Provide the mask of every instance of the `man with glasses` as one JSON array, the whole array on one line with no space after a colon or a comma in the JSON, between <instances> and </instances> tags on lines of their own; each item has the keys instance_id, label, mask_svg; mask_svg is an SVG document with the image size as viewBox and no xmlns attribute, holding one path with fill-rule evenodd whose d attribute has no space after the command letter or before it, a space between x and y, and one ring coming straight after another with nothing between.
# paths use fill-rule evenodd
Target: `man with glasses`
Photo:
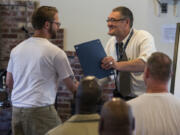
<instances>
[{"instance_id":1,"label":"man with glasses","mask_svg":"<svg viewBox=\"0 0 180 135\"><path fill-rule=\"evenodd\" d=\"M143 30L137 30L133 28L132 29L133 23L133 15L131 11L126 7L118 7L114 9L113 9L109 16L107 20L107 23L109 30L108 34L112 36L108 42L107 45L105 49L108 56L103 59L102 62L102 68L106 69L106 70L111 68L115 69L115 78L116 88L114 92L114 96L120 97L126 100L128 100L137 96L145 92L145 85L143 79L143 73L145 65L147 59L156 49L155 50L154 40L151 34Z\"/></svg>"},{"instance_id":2,"label":"man with glasses","mask_svg":"<svg viewBox=\"0 0 180 135\"><path fill-rule=\"evenodd\" d=\"M58 15L58 10L54 7L42 6L34 11L32 18L32 24L35 30L34 35L28 39L22 42L14 48L11 52L10 58L7 70L7 78L6 83L8 88L12 90L12 94L11 98L13 107L12 114L12 127L13 135L44 135L47 131L60 124L61 121L53 105L55 101L56 94L57 88L57 79L62 80L70 91L75 92L78 86L78 82L74 83L72 76L74 76L67 57L64 51L59 48L47 40L53 38L55 38L60 25Z\"/></svg>"}]
</instances>

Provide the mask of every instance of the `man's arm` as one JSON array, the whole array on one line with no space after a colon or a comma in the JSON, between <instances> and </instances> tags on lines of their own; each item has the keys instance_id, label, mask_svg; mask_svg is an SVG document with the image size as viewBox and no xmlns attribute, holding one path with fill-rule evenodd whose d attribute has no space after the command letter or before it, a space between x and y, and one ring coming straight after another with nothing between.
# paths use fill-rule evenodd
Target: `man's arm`
<instances>
[{"instance_id":1,"label":"man's arm","mask_svg":"<svg viewBox=\"0 0 180 135\"><path fill-rule=\"evenodd\" d=\"M73 93L75 93L77 90L79 83L79 82L75 80L75 81L70 77L66 78L63 80L63 81L67 88Z\"/></svg>"},{"instance_id":2,"label":"man's arm","mask_svg":"<svg viewBox=\"0 0 180 135\"><path fill-rule=\"evenodd\" d=\"M6 85L9 90L12 91L14 82L12 73L8 72L7 71L6 78Z\"/></svg>"},{"instance_id":3,"label":"man's arm","mask_svg":"<svg viewBox=\"0 0 180 135\"><path fill-rule=\"evenodd\" d=\"M120 62L116 62L116 64L114 68L117 70L122 71L138 72L143 72L145 67L145 62L141 59L135 59L135 60Z\"/></svg>"},{"instance_id":4,"label":"man's arm","mask_svg":"<svg viewBox=\"0 0 180 135\"><path fill-rule=\"evenodd\" d=\"M105 57L102 61L101 67L104 69L109 70L107 69L113 68L120 71L124 71L135 72L142 72L144 71L145 63L143 60L138 58L139 59L135 59L130 61L124 61L118 62L113 59L114 58L110 56L106 56L108 57Z\"/></svg>"}]
</instances>

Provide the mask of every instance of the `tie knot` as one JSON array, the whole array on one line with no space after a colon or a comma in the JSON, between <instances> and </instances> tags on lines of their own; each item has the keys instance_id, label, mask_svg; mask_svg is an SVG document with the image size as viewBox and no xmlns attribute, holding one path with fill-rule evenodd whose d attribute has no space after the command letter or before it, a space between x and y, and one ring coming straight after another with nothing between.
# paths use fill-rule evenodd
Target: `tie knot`
<instances>
[{"instance_id":1,"label":"tie knot","mask_svg":"<svg viewBox=\"0 0 180 135\"><path fill-rule=\"evenodd\" d=\"M123 42L120 42L119 45L120 48L123 48Z\"/></svg>"},{"instance_id":2,"label":"tie knot","mask_svg":"<svg viewBox=\"0 0 180 135\"><path fill-rule=\"evenodd\" d=\"M121 48L122 50L123 46L123 42L119 42L121 43L116 43L116 48Z\"/></svg>"}]
</instances>

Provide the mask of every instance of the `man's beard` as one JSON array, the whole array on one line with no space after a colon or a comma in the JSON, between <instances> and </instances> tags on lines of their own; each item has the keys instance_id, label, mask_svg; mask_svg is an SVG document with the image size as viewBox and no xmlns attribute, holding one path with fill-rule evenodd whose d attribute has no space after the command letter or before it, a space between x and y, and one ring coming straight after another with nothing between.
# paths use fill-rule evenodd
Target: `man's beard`
<instances>
[{"instance_id":1,"label":"man's beard","mask_svg":"<svg viewBox=\"0 0 180 135\"><path fill-rule=\"evenodd\" d=\"M51 34L51 39L55 39L57 34L57 33L54 29L53 31L52 25L52 23L49 30L50 36Z\"/></svg>"}]
</instances>

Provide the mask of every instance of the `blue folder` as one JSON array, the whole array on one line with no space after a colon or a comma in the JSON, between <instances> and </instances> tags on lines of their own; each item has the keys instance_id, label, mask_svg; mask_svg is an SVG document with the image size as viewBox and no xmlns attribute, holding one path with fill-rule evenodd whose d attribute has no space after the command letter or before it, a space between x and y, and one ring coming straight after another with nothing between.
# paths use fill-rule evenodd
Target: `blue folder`
<instances>
[{"instance_id":1,"label":"blue folder","mask_svg":"<svg viewBox=\"0 0 180 135\"><path fill-rule=\"evenodd\" d=\"M114 73L113 69L107 70L102 69L101 66L101 60L105 57L107 56L101 43L99 39L95 40L94 40L86 42L76 45L75 44L75 49L78 57L85 76L92 75L99 79L106 77L110 75L114 74Z\"/></svg>"}]
</instances>

